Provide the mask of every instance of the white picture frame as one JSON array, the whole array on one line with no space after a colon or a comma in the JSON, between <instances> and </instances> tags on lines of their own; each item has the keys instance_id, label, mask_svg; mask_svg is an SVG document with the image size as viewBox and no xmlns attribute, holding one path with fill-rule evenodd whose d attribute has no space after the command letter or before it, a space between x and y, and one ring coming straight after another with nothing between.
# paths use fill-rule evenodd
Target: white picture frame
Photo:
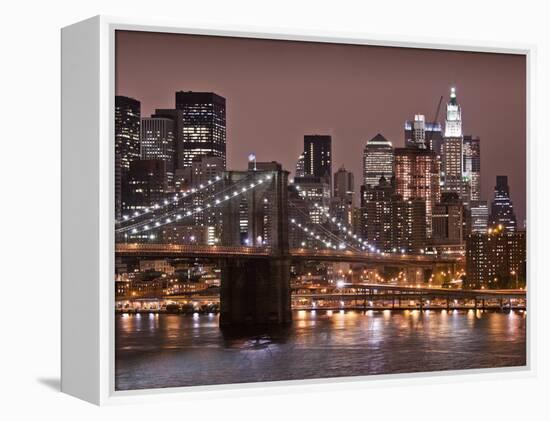
<instances>
[{"instance_id":1,"label":"white picture frame","mask_svg":"<svg viewBox=\"0 0 550 421\"><path fill-rule=\"evenodd\" d=\"M531 135L533 108L535 46L529 45L516 45L413 38L391 38L361 34L325 33L297 30L292 33L282 33L270 28L261 29L225 26L186 27L174 22L96 16L62 29L62 248L62 367L61 388L63 392L99 405L143 400L174 399L223 395L264 393L266 389L277 388L277 393L287 393L302 390L314 391L348 387L359 384L363 387L376 387L380 382L406 384L434 382L453 377L461 381L476 378L504 378L532 376L537 371L533 332L536 321L531 317L527 319L527 366L518 368L488 369L325 379L214 386L204 386L132 391L114 391L114 290L112 280L114 269L114 120L115 30L124 30L320 42L449 50L525 55L527 66L527 161L528 269L529 274L534 258L532 231L537 222L532 197L535 169L535 145ZM537 283L530 277L528 291L529 313L536 314L538 305L536 298Z\"/></svg>"}]
</instances>

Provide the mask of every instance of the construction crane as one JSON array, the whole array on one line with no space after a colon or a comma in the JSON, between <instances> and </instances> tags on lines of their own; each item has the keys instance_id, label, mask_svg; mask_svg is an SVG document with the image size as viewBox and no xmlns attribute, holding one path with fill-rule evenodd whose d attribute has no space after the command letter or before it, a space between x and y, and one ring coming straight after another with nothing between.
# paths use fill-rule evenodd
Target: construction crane
<instances>
[{"instance_id":1,"label":"construction crane","mask_svg":"<svg viewBox=\"0 0 550 421\"><path fill-rule=\"evenodd\" d=\"M438 103L433 121L432 122L432 130L430 130L426 139L426 147L430 149L432 149L433 128L438 121L439 113L440 113L441 105L443 100L443 96L441 96Z\"/></svg>"}]
</instances>

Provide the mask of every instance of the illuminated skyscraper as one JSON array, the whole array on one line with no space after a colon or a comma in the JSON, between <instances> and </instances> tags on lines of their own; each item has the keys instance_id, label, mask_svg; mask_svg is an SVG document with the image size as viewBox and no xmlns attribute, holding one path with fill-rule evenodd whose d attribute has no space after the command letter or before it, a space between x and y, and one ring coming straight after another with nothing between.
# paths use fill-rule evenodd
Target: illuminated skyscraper
<instances>
[{"instance_id":1,"label":"illuminated skyscraper","mask_svg":"<svg viewBox=\"0 0 550 421\"><path fill-rule=\"evenodd\" d=\"M480 177L481 164L480 155L480 141L479 137L474 137L467 135L463 137L463 180L469 187L469 201L479 201L481 196Z\"/></svg>"},{"instance_id":2,"label":"illuminated skyscraper","mask_svg":"<svg viewBox=\"0 0 550 421\"><path fill-rule=\"evenodd\" d=\"M375 137L367 141L363 153L363 183L365 186L369 185L372 187L377 186L381 177L391 180L394 173L394 151L391 142L384 138L381 134L377 134Z\"/></svg>"},{"instance_id":3,"label":"illuminated skyscraper","mask_svg":"<svg viewBox=\"0 0 550 421\"><path fill-rule=\"evenodd\" d=\"M506 230L511 232L516 231L517 227L516 217L510 195L507 176L497 176L496 181L496 185L494 191L494 199L491 205L491 210L490 225L494 226L497 225L502 225Z\"/></svg>"},{"instance_id":4,"label":"illuminated skyscraper","mask_svg":"<svg viewBox=\"0 0 550 421\"><path fill-rule=\"evenodd\" d=\"M169 118L153 117L141 119L141 159L148 160L162 160L166 162L166 168L168 188L172 188L175 168L175 121Z\"/></svg>"},{"instance_id":5,"label":"illuminated skyscraper","mask_svg":"<svg viewBox=\"0 0 550 421\"><path fill-rule=\"evenodd\" d=\"M437 155L441 155L442 137L442 131L441 124L437 122L425 122L425 116L421 114L417 114L412 121L406 121L404 129L405 133L405 146L417 147L422 149L426 148L434 151Z\"/></svg>"},{"instance_id":6,"label":"illuminated skyscraper","mask_svg":"<svg viewBox=\"0 0 550 421\"><path fill-rule=\"evenodd\" d=\"M177 132L176 136L177 168L190 167L195 158L207 155L222 158L226 167L226 99L212 92L202 92L180 91L175 94L176 102L176 110L171 112L176 120ZM158 110L156 114L164 114L165 110Z\"/></svg>"},{"instance_id":7,"label":"illuminated skyscraper","mask_svg":"<svg viewBox=\"0 0 550 421\"><path fill-rule=\"evenodd\" d=\"M115 215L119 219L126 206L128 175L130 167L130 163L140 159L140 102L132 98L121 96L116 96L115 99Z\"/></svg>"},{"instance_id":8,"label":"illuminated skyscraper","mask_svg":"<svg viewBox=\"0 0 550 421\"><path fill-rule=\"evenodd\" d=\"M332 172L331 135L304 135L304 175L323 178L329 185L332 189Z\"/></svg>"},{"instance_id":9,"label":"illuminated skyscraper","mask_svg":"<svg viewBox=\"0 0 550 421\"><path fill-rule=\"evenodd\" d=\"M463 141L462 126L461 109L456 99L456 93L455 88L451 88L450 100L447 105L447 109L445 125L445 131L442 150L444 182L443 191L457 193L461 198L463 195L463 185L462 181L463 173Z\"/></svg>"},{"instance_id":10,"label":"illuminated skyscraper","mask_svg":"<svg viewBox=\"0 0 550 421\"><path fill-rule=\"evenodd\" d=\"M426 205L423 199L404 200L402 196L395 193L395 186L382 176L378 185L371 187L370 185L361 187L361 232L363 239L367 241L371 251L404 252L419 253L425 248L426 240Z\"/></svg>"},{"instance_id":11,"label":"illuminated skyscraper","mask_svg":"<svg viewBox=\"0 0 550 421\"><path fill-rule=\"evenodd\" d=\"M488 227L489 212L488 207L486 201L477 201L475 202L471 202L470 209L470 221L469 228L472 233L477 232L483 233L487 231Z\"/></svg>"},{"instance_id":12,"label":"illuminated skyscraper","mask_svg":"<svg viewBox=\"0 0 550 421\"><path fill-rule=\"evenodd\" d=\"M305 175L304 164L304 154L302 153L299 157L296 164L295 173L295 177L302 177Z\"/></svg>"},{"instance_id":13,"label":"illuminated skyscraper","mask_svg":"<svg viewBox=\"0 0 550 421\"><path fill-rule=\"evenodd\" d=\"M439 161L437 156L434 152L427 149L422 149L407 147L405 148L395 148L395 177L396 193L402 196L404 200L420 199L424 201L426 209L425 211L427 235L429 239L432 234L432 214L434 207L439 201L440 196L439 173Z\"/></svg>"}]
</instances>

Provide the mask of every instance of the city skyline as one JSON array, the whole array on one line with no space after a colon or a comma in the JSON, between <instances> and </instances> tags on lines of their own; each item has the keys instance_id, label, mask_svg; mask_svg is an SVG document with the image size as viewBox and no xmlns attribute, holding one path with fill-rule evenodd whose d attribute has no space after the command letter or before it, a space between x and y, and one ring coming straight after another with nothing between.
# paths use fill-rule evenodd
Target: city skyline
<instances>
[{"instance_id":1,"label":"city skyline","mask_svg":"<svg viewBox=\"0 0 550 421\"><path fill-rule=\"evenodd\" d=\"M122 34L117 35L117 95L115 99L115 245L115 390L163 387L526 365L525 324L527 305L526 233L516 221L526 192L517 183L522 166L494 156L500 152L525 155L524 133L519 135L524 104L516 98L524 87L507 70L485 81L486 61L495 55L327 44L156 34ZM511 97L496 98L505 79L513 86ZM443 71L440 63L458 58L460 62ZM130 46L119 41L127 35Z\"/></svg>"},{"instance_id":2,"label":"city skyline","mask_svg":"<svg viewBox=\"0 0 550 421\"><path fill-rule=\"evenodd\" d=\"M425 114L428 123L432 120L440 96L447 100L450 86L456 86L458 101L462 108L464 133L481 137L481 198L490 202L493 197L494 181L497 175L508 175L512 200L518 217L518 227L522 228L525 216L525 61L521 56L343 45L193 36L177 37L166 34L119 32L116 39L122 53L117 54L117 94L133 97L141 102L143 118L159 109L173 107L174 93L180 90L202 90L215 92L227 99L227 152L229 167L246 168L247 155L253 151L260 161L276 160L293 174L305 134L327 134L332 136L333 170L343 165L359 179L362 172L361 154L367 140L380 133L396 147L404 146L403 124L418 114ZM248 84L242 73L218 71L219 76L208 81L210 58L207 53L214 48L223 56L226 69L235 69L237 57L244 54L242 42L267 57L274 49L297 60L291 67L298 72L270 70L265 74L257 74L268 65L262 60L251 62ZM163 65L156 65L163 77L155 83L139 83L141 77L151 78L151 69L146 66L135 66L135 60L140 58L143 43L156 46L154 53ZM319 92L312 90L313 82L308 82L303 73L308 71L315 83L331 72L329 79L338 89L326 84L325 96L330 104L319 104ZM173 56L174 49L196 53L202 65L195 64L179 69L182 63ZM405 66L396 67L386 76L381 69L400 59L411 61L405 82L399 79ZM381 86L373 86L373 80L383 80L384 76L393 79L395 88L383 91ZM265 79L272 79L279 92L264 84L261 91L250 92L251 88ZM329 51L342 59L336 65L328 60L325 67L319 66L319 60L327 57ZM370 83L352 90L350 84L363 80ZM299 51L308 53L309 61L304 63L297 55ZM310 107L303 107L304 99L298 97L308 92ZM334 81L336 74L346 74L351 80ZM362 75L360 67L364 61L371 72ZM281 96L286 98L284 109L275 105ZM442 68L447 68L448 74L433 76ZM413 71L420 69L428 73L422 77ZM498 78L491 70L493 65L499 68ZM468 65L468 71L461 71L460 63ZM236 55L230 60L225 56L231 52ZM444 118L440 111L438 122L442 123ZM257 106L253 100L262 102L262 107ZM340 112L347 103L346 113ZM261 123L268 128L262 131Z\"/></svg>"}]
</instances>

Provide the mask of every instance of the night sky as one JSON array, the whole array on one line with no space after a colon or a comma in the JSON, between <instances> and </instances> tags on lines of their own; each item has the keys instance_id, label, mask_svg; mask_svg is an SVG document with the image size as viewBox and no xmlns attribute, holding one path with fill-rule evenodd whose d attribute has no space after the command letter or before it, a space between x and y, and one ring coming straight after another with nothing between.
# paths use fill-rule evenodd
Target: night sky
<instances>
[{"instance_id":1,"label":"night sky","mask_svg":"<svg viewBox=\"0 0 550 421\"><path fill-rule=\"evenodd\" d=\"M481 193L484 200L492 200L496 175L507 175L520 228L525 218L526 194L526 63L525 56L300 42L118 31L116 42L116 93L141 100L143 116L148 116L157 108L173 108L176 90L212 91L226 98L228 169L245 169L249 152L255 152L259 161L278 161L293 173L298 156L303 151L303 134L332 134L333 173L343 164L354 173L357 193L362 179L362 151L367 140L380 133L397 147L404 146L403 124L417 113L425 114L428 121L433 120L440 96L445 96L438 120L443 124L450 86L456 86L458 103L462 106L463 133L481 137Z\"/></svg>"}]
</instances>

